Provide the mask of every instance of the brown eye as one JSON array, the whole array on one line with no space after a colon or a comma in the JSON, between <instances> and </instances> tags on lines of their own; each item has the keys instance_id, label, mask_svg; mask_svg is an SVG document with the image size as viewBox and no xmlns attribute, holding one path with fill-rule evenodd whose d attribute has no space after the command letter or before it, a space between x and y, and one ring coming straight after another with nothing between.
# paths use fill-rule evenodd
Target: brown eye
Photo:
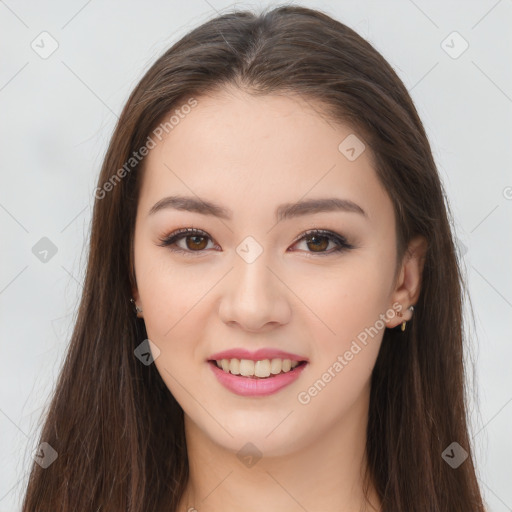
<instances>
[{"instance_id":1,"label":"brown eye","mask_svg":"<svg viewBox=\"0 0 512 512\"><path fill-rule=\"evenodd\" d=\"M308 247L312 249L314 253L315 252L321 252L327 249L329 245L329 238L325 236L312 235L314 236L306 238Z\"/></svg>"},{"instance_id":2,"label":"brown eye","mask_svg":"<svg viewBox=\"0 0 512 512\"><path fill-rule=\"evenodd\" d=\"M309 255L312 253L320 256L333 254L354 248L344 237L336 233L325 230L311 230L301 235L302 236L296 240L296 245L300 243L304 243L306 247L305 253ZM331 248L327 250L331 242L332 244Z\"/></svg>"},{"instance_id":3,"label":"brown eye","mask_svg":"<svg viewBox=\"0 0 512 512\"><path fill-rule=\"evenodd\" d=\"M187 242L186 242L187 248L191 249L192 250L200 250L205 248L207 244L207 242L205 242L206 238L207 237L194 235L195 236L187 236L183 237ZM192 242L188 243L190 240Z\"/></svg>"},{"instance_id":4,"label":"brown eye","mask_svg":"<svg viewBox=\"0 0 512 512\"><path fill-rule=\"evenodd\" d=\"M211 239L205 232L192 228L185 228L177 231L160 240L160 246L167 247L174 252L189 253L197 252L195 253L203 252L207 247L208 243ZM185 241L184 246L178 244L184 239Z\"/></svg>"}]
</instances>

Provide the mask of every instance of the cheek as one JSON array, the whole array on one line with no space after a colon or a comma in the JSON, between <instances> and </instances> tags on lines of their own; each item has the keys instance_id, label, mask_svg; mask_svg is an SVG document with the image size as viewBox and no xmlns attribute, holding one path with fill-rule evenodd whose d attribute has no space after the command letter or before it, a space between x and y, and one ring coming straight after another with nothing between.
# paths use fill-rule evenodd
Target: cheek
<instances>
[{"instance_id":1,"label":"cheek","mask_svg":"<svg viewBox=\"0 0 512 512\"><path fill-rule=\"evenodd\" d=\"M207 276L203 279L190 275L186 272L160 273L153 271L146 275L146 279L141 280L140 292L144 299L144 317L147 330L154 338L166 346L174 344L178 338L189 337L196 331L202 309L201 298L207 295L213 284ZM182 343L177 346L182 347Z\"/></svg>"},{"instance_id":2,"label":"cheek","mask_svg":"<svg viewBox=\"0 0 512 512\"><path fill-rule=\"evenodd\" d=\"M155 339L164 342L171 339L173 334L183 323L184 319L189 320L194 306L212 285L208 276L198 277L198 273L194 271L194 264L176 264L167 248L155 246L153 241L148 240L135 247L135 266L138 290L144 304L144 318L149 337L150 332Z\"/></svg>"},{"instance_id":3,"label":"cheek","mask_svg":"<svg viewBox=\"0 0 512 512\"><path fill-rule=\"evenodd\" d=\"M313 294L309 294L307 305L317 314L321 321L312 319L319 327L315 330L308 330L318 334L311 345L312 351L312 359L318 363L310 368L315 374L310 376L312 381L318 379L329 383L328 387L338 391L350 389L355 393L363 387L370 376L378 354L385 326L385 317L390 318L389 296L390 274L393 268L393 260L386 261L382 253L369 251L354 258L330 273L327 285L321 287ZM331 393L324 393L324 399ZM321 377L327 371L332 372Z\"/></svg>"},{"instance_id":4,"label":"cheek","mask_svg":"<svg viewBox=\"0 0 512 512\"><path fill-rule=\"evenodd\" d=\"M325 329L326 334L331 333L333 340L337 338L342 340L355 335L359 331L374 324L379 317L388 307L389 284L390 280L388 271L382 265L367 259L361 259L330 274L325 286L318 287L317 292L308 294L308 302L314 310L319 312L319 316L330 329Z\"/></svg>"},{"instance_id":5,"label":"cheek","mask_svg":"<svg viewBox=\"0 0 512 512\"><path fill-rule=\"evenodd\" d=\"M377 281L382 276L377 272L369 272L366 266L366 272L345 274L340 274L338 279L333 279L323 295L311 307L321 312L321 319L329 328L321 326L314 330L318 335L313 337L311 345L311 364L296 398L304 413L310 417L322 417L322 424L327 425L335 422L357 404L366 403L360 399L369 391L370 379L379 351L385 326L380 315L385 313L385 288L383 281Z\"/></svg>"},{"instance_id":6,"label":"cheek","mask_svg":"<svg viewBox=\"0 0 512 512\"><path fill-rule=\"evenodd\" d=\"M140 294L143 299L144 309L144 320L148 337L159 349L159 355L155 360L155 365L166 385L179 403L187 410L195 405L189 393L200 397L202 384L211 371L206 362L204 339L208 337L209 327L215 319L212 301L215 285L225 272L210 269L206 263L202 266L196 262L189 264L176 264L163 248L158 248L162 250L153 253L152 257L140 262L140 272L137 276Z\"/></svg>"},{"instance_id":7,"label":"cheek","mask_svg":"<svg viewBox=\"0 0 512 512\"><path fill-rule=\"evenodd\" d=\"M205 303L201 300L212 286L207 277L194 279L191 272L176 271L158 272L158 264L141 277L140 292L144 299L144 320L148 337L158 348L160 352L154 363L166 385L179 403L187 409L193 404L189 393L199 397L197 390L200 385L200 380L205 377L199 372L206 370L211 371L202 363L201 342L207 317L203 312Z\"/></svg>"}]
</instances>

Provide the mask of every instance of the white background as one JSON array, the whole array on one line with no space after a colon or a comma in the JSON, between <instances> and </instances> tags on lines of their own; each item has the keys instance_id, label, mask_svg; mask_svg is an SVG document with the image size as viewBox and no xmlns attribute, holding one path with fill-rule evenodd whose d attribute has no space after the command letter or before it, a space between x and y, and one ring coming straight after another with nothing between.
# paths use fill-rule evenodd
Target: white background
<instances>
[{"instance_id":1,"label":"white background","mask_svg":"<svg viewBox=\"0 0 512 512\"><path fill-rule=\"evenodd\" d=\"M192 28L235 5L224 0L156 1L80 1L28 2L0 0L0 45L3 50L0 65L1 172L0 203L1 240L0 291L1 336L0 389L0 512L19 510L43 406L47 404L66 349L81 288L94 189L104 153L119 113L134 86L157 57ZM401 0L391 1L312 1L295 3L324 10L368 39L396 70L410 92L426 127L455 218L458 243L462 253L475 319L471 326L471 346L475 374L469 366L468 383L475 396L471 399L471 426L479 479L490 512L512 511L512 341L508 327L512 319L512 70L512 0L452 1ZM455 30L470 46L456 59L447 54L441 43ZM57 253L45 263L36 258L31 249L44 236L57 246ZM40 43L44 30L59 44L55 52L44 60L30 46ZM275 2L236 2L237 9L262 7ZM457 53L464 41L451 35L446 42Z\"/></svg>"}]
</instances>

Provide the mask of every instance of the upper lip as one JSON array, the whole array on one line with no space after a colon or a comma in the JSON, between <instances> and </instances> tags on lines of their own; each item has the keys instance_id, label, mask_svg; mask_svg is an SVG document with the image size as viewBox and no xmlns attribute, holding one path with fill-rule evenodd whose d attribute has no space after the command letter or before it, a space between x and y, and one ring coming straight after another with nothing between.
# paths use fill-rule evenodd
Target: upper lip
<instances>
[{"instance_id":1,"label":"upper lip","mask_svg":"<svg viewBox=\"0 0 512 512\"><path fill-rule=\"evenodd\" d=\"M263 348L253 352L240 348L235 348L216 353L210 356L208 360L237 359L246 359L255 361L260 360L277 358L282 359L289 359L293 361L304 361L309 362L308 358L278 349L268 348Z\"/></svg>"}]
</instances>

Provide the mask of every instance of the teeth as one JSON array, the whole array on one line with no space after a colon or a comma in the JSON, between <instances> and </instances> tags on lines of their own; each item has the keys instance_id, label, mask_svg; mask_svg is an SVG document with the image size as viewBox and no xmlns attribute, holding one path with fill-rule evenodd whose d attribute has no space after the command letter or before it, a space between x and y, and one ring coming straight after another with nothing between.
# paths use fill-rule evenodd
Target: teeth
<instances>
[{"instance_id":1,"label":"teeth","mask_svg":"<svg viewBox=\"0 0 512 512\"><path fill-rule=\"evenodd\" d=\"M229 362L229 367L228 371L235 375L239 375L240 373L240 361L237 359L232 359L230 363Z\"/></svg>"},{"instance_id":2,"label":"teeth","mask_svg":"<svg viewBox=\"0 0 512 512\"><path fill-rule=\"evenodd\" d=\"M272 374L277 374L281 372L282 366L282 361L279 359L272 359L271 364L271 368L270 370Z\"/></svg>"},{"instance_id":3,"label":"teeth","mask_svg":"<svg viewBox=\"0 0 512 512\"><path fill-rule=\"evenodd\" d=\"M240 360L240 374L243 376L249 376L254 375L254 361L250 360Z\"/></svg>"},{"instance_id":4,"label":"teeth","mask_svg":"<svg viewBox=\"0 0 512 512\"><path fill-rule=\"evenodd\" d=\"M256 361L254 365L254 376L262 378L271 376L270 375L270 360L266 359L261 361Z\"/></svg>"},{"instance_id":5,"label":"teeth","mask_svg":"<svg viewBox=\"0 0 512 512\"><path fill-rule=\"evenodd\" d=\"M288 359L282 359L276 358L271 360L267 359L256 361L244 359L224 359L216 361L217 366L225 371L235 375L240 375L248 377L252 377L265 378L271 375L276 375L282 372L285 373L298 366L299 362Z\"/></svg>"}]
</instances>

